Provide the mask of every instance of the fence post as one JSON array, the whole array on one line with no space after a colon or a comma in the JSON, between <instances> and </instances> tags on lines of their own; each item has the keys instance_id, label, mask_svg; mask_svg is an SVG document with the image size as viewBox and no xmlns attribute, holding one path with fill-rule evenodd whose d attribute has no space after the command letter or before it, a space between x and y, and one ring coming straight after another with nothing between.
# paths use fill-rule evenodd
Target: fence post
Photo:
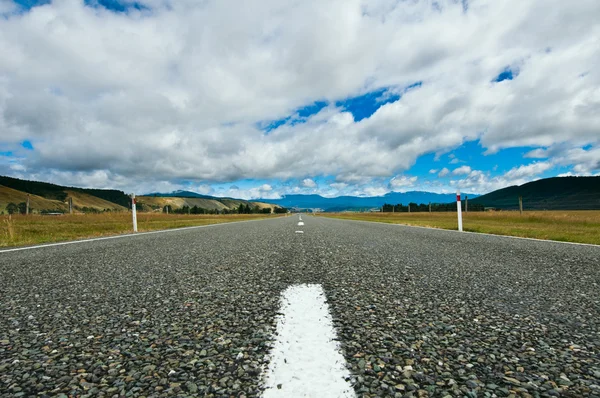
<instances>
[{"instance_id":1,"label":"fence post","mask_svg":"<svg viewBox=\"0 0 600 398\"><path fill-rule=\"evenodd\" d=\"M522 215L523 211L523 205L522 196L519 196L519 205L520 215Z\"/></svg>"},{"instance_id":2,"label":"fence post","mask_svg":"<svg viewBox=\"0 0 600 398\"><path fill-rule=\"evenodd\" d=\"M460 191L458 189L457 191L457 206L458 226L458 230L462 232L463 230L462 216L461 201Z\"/></svg>"},{"instance_id":3,"label":"fence post","mask_svg":"<svg viewBox=\"0 0 600 398\"><path fill-rule=\"evenodd\" d=\"M30 203L30 196L31 195L27 194L26 203L26 215L29 215Z\"/></svg>"},{"instance_id":4,"label":"fence post","mask_svg":"<svg viewBox=\"0 0 600 398\"><path fill-rule=\"evenodd\" d=\"M137 224L136 204L135 194L133 193L131 194L132 202L132 215L133 227L133 231L136 232L138 231Z\"/></svg>"},{"instance_id":5,"label":"fence post","mask_svg":"<svg viewBox=\"0 0 600 398\"><path fill-rule=\"evenodd\" d=\"M465 195L465 213L469 212L468 211L468 197L469 196Z\"/></svg>"},{"instance_id":6,"label":"fence post","mask_svg":"<svg viewBox=\"0 0 600 398\"><path fill-rule=\"evenodd\" d=\"M431 202L429 202L429 213L431 213Z\"/></svg>"},{"instance_id":7,"label":"fence post","mask_svg":"<svg viewBox=\"0 0 600 398\"><path fill-rule=\"evenodd\" d=\"M69 208L69 214L73 214L73 202L72 197L69 197L69 202L68 200Z\"/></svg>"}]
</instances>

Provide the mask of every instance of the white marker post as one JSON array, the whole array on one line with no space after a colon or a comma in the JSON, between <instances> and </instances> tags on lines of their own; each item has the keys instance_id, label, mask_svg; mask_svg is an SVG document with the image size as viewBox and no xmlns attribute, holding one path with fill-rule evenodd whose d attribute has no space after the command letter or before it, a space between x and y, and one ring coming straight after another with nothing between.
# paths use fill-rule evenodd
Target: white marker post
<instances>
[{"instance_id":1,"label":"white marker post","mask_svg":"<svg viewBox=\"0 0 600 398\"><path fill-rule=\"evenodd\" d=\"M457 205L458 225L458 231L463 231L462 217L461 200L460 192L461 191L457 190Z\"/></svg>"},{"instance_id":2,"label":"white marker post","mask_svg":"<svg viewBox=\"0 0 600 398\"><path fill-rule=\"evenodd\" d=\"M138 232L137 223L136 204L135 194L132 193L131 195L132 201L132 212L133 230L134 232Z\"/></svg>"}]
</instances>

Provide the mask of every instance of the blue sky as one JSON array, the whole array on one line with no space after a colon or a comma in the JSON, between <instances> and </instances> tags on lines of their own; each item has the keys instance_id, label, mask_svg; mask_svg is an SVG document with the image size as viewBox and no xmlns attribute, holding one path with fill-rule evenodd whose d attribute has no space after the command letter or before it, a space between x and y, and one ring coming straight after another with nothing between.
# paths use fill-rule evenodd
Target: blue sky
<instances>
[{"instance_id":1,"label":"blue sky","mask_svg":"<svg viewBox=\"0 0 600 398\"><path fill-rule=\"evenodd\" d=\"M485 192L546 177L565 175L596 175L600 173L600 66L598 41L600 2L589 0L568 4L558 0L457 2L449 0L435 2L335 1L325 3L311 0L284 6L274 0L230 4L228 0L191 3L162 0L24 1L0 0L0 49L0 174L78 186L119 189L139 193L185 189L207 194L247 198L276 197L287 194L380 195L390 191Z\"/></svg>"}]
</instances>

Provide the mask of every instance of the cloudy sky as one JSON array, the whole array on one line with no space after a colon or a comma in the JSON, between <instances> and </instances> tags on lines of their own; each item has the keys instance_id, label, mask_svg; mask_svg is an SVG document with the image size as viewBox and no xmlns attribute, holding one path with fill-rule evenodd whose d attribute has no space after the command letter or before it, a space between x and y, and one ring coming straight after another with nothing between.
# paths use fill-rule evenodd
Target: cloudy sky
<instances>
[{"instance_id":1,"label":"cloudy sky","mask_svg":"<svg viewBox=\"0 0 600 398\"><path fill-rule=\"evenodd\" d=\"M390 191L422 190L447 193L459 188L464 192L483 193L505 186L556 175L599 175L600 169L600 0L527 0L247 0L141 0L136 2L112 0L0 0L0 174L77 186L113 188L140 193L186 189L207 194L253 198L298 193L377 195Z\"/></svg>"}]
</instances>

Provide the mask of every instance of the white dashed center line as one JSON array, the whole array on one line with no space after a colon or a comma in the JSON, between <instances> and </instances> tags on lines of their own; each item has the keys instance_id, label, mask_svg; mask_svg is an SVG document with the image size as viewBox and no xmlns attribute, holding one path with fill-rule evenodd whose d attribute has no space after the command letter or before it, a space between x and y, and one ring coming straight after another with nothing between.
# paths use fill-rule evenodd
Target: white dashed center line
<instances>
[{"instance_id":1,"label":"white dashed center line","mask_svg":"<svg viewBox=\"0 0 600 398\"><path fill-rule=\"evenodd\" d=\"M345 360L340 351L328 306L322 286L317 284L303 285L291 285L282 293L280 313L277 317L277 327L274 345L271 352L271 360L264 379L266 388L262 397L268 398L273 397L356 397L349 380L349 374Z\"/></svg>"}]
</instances>

